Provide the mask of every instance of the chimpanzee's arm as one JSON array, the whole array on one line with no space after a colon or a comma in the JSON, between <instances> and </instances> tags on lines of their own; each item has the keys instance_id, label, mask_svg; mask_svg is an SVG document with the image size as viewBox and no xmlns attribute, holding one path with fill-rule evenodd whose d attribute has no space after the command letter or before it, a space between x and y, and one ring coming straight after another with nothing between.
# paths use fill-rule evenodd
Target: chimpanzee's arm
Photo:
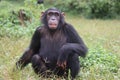
<instances>
[{"instance_id":1,"label":"chimpanzee's arm","mask_svg":"<svg viewBox=\"0 0 120 80\"><path fill-rule=\"evenodd\" d=\"M67 24L66 25L64 28L65 34L67 37L67 43L62 46L60 50L60 54L61 54L58 59L58 63L57 61L58 66L62 66L60 67L65 68L67 60L69 56L74 56L72 55L77 54L82 57L85 57L87 52L87 48L82 39L71 25Z\"/></svg>"},{"instance_id":2,"label":"chimpanzee's arm","mask_svg":"<svg viewBox=\"0 0 120 80\"><path fill-rule=\"evenodd\" d=\"M33 35L29 48L25 51L19 60L16 64L17 68L23 69L21 68L25 67L29 62L30 64L31 59L34 54L38 53L38 52L40 48L40 35L39 28L37 28Z\"/></svg>"},{"instance_id":3,"label":"chimpanzee's arm","mask_svg":"<svg viewBox=\"0 0 120 80\"><path fill-rule=\"evenodd\" d=\"M62 47L66 47L65 46L67 47L68 44L69 47L67 48L70 48L76 53L80 56L83 57L85 57L88 50L85 44L82 39L78 34L76 31L71 25L67 24L66 27L66 33L68 41L67 39L67 42L69 43L65 44L66 45Z\"/></svg>"}]
</instances>

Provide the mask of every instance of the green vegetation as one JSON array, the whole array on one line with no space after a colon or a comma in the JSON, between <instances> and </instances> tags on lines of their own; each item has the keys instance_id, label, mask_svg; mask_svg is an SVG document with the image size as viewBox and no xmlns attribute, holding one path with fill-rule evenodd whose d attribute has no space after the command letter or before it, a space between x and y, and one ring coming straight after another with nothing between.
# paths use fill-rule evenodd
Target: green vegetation
<instances>
[{"instance_id":1,"label":"green vegetation","mask_svg":"<svg viewBox=\"0 0 120 80\"><path fill-rule=\"evenodd\" d=\"M65 1L61 0L56 0L54 4L50 3L53 5L59 8L63 11L68 11L73 13L73 12L81 15L87 18L97 18L104 19L115 18L119 19L120 17L120 0L63 0ZM50 2L52 0L45 0Z\"/></svg>"},{"instance_id":2,"label":"green vegetation","mask_svg":"<svg viewBox=\"0 0 120 80\"><path fill-rule=\"evenodd\" d=\"M28 47L31 37L36 27L40 25L39 16L41 15L39 15L42 10L44 10L44 6L42 5L37 5L35 4L35 0L25 0L24 5L23 4L20 0L17 0L20 2L6 0L5 2L4 0L0 2L0 12L1 10L0 17L0 80L49 80L64 80L66 79L56 77L55 75L52 75L53 78L45 79L42 78L37 76L32 69L31 64L30 64L24 69L20 71L15 69L15 63L19 58L22 54L24 50ZM80 56L81 66L81 70L77 78L77 80L120 80L120 31L120 21L118 20L104 20L94 19L90 20L82 18L81 17L76 15L74 16L71 14L67 13L66 16L66 21L69 23L73 24L80 35L88 46L89 50L88 54L86 58L81 58ZM13 11L17 14L20 9L24 9L27 15L27 16L31 18L31 22L27 21L25 21L26 25L26 27L21 25L19 20L17 16L12 14L12 10ZM70 1L72 0L68 0L66 1ZM30 3L30 5L27 4Z\"/></svg>"},{"instance_id":3,"label":"green vegetation","mask_svg":"<svg viewBox=\"0 0 120 80\"><path fill-rule=\"evenodd\" d=\"M13 4L10 0L10 2L6 1L1 1L0 4L0 11L1 9L0 18L0 37L6 36L9 37L13 37L17 38L16 37L18 38L24 36L30 36L33 32L35 28L35 27L40 25L40 13L43 9L44 11L44 9L43 5L36 5L35 3L36 1L25 0L24 2L24 5L22 5L23 3L20 4L14 1L13 0ZM26 25L27 26L20 26L22 25L19 18L19 14L20 10L24 10L25 15L29 18L30 18L30 22L28 19L28 21L24 21ZM20 5L16 5L16 4L18 4ZM14 6L15 4L16 6L15 5L15 9Z\"/></svg>"}]
</instances>

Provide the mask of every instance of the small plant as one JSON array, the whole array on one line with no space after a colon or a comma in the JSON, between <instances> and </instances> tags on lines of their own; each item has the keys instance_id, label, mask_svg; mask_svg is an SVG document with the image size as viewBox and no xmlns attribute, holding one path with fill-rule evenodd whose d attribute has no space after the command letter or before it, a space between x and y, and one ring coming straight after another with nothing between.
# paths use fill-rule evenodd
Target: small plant
<instances>
[{"instance_id":1,"label":"small plant","mask_svg":"<svg viewBox=\"0 0 120 80\"><path fill-rule=\"evenodd\" d=\"M82 64L81 67L82 65L84 69L85 68L89 70L91 66L98 67L99 67L104 70L108 70L113 72L117 72L119 68L119 64L118 66L119 62L119 60L117 56L116 55L109 52L105 50L102 46L98 44L98 45L93 48L89 49L89 52L86 58L84 59L80 58L80 60Z\"/></svg>"},{"instance_id":2,"label":"small plant","mask_svg":"<svg viewBox=\"0 0 120 80\"><path fill-rule=\"evenodd\" d=\"M11 37L15 37L19 38L23 36L30 36L33 32L35 29L36 26L37 28L40 24L40 12L44 10L44 6L42 5L38 5L35 0L25 0L24 2L25 6L21 7L19 7L16 9L14 9L12 4L9 4L6 0L6 3L5 1L0 3L0 4L1 7L0 8L2 11L0 14L0 37L5 37L3 36ZM25 17L25 20L21 20L20 14L23 10L24 12L22 13L26 16L23 16L23 18ZM23 27L25 26L21 24L25 24L26 27ZM26 19L27 17L28 19L27 21ZM5 3L4 4L1 4L1 3ZM4 8L6 9L1 9ZM7 4L7 8L6 6Z\"/></svg>"}]
</instances>

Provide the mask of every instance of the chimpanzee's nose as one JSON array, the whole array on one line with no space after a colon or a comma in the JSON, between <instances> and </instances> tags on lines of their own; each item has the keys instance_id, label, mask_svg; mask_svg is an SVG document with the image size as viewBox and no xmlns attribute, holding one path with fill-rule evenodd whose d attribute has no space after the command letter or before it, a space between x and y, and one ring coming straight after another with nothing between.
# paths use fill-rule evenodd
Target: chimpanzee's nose
<instances>
[{"instance_id":1,"label":"chimpanzee's nose","mask_svg":"<svg viewBox=\"0 0 120 80\"><path fill-rule=\"evenodd\" d=\"M55 18L52 18L52 20L55 20Z\"/></svg>"},{"instance_id":2,"label":"chimpanzee's nose","mask_svg":"<svg viewBox=\"0 0 120 80\"><path fill-rule=\"evenodd\" d=\"M56 18L57 17L53 16L52 15L51 20L56 20Z\"/></svg>"}]
</instances>

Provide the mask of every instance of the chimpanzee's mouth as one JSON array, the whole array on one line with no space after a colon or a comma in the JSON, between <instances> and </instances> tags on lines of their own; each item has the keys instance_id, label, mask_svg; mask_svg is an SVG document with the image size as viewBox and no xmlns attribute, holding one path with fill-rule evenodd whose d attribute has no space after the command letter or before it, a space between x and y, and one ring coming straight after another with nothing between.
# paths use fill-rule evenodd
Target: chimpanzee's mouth
<instances>
[{"instance_id":1,"label":"chimpanzee's mouth","mask_svg":"<svg viewBox=\"0 0 120 80\"><path fill-rule=\"evenodd\" d=\"M54 23L50 23L49 26L51 28L56 28L57 26L58 25Z\"/></svg>"}]
</instances>

